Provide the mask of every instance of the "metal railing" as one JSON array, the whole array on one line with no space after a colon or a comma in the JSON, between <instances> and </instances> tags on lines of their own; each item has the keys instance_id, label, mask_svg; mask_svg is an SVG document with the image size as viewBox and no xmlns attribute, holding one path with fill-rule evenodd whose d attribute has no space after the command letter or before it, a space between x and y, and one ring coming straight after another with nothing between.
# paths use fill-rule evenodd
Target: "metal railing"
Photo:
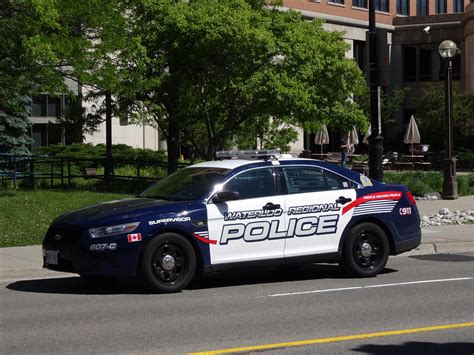
<instances>
[{"instance_id":1,"label":"metal railing","mask_svg":"<svg viewBox=\"0 0 474 355\"><path fill-rule=\"evenodd\" d=\"M4 186L4 182L12 182L15 189L17 188L20 182L22 187L34 189L38 180L41 180L44 186L47 180L51 188L59 186L63 188L69 188L79 179L83 181L97 180L105 182L106 190L109 191L111 183L119 181L131 181L151 184L167 175L167 163L163 162L121 159L115 159L111 160L112 172L109 181L104 173L104 169L106 162L106 158L89 158L55 157L32 155L21 155L0 153L0 181ZM178 168L182 168L190 164L180 163Z\"/></svg>"}]
</instances>

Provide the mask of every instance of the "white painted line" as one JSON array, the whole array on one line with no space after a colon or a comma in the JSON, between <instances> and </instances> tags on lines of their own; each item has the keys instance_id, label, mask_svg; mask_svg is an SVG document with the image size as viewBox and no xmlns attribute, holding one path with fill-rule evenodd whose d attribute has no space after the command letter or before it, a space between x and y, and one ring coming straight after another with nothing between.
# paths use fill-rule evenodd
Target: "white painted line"
<instances>
[{"instance_id":1,"label":"white painted line","mask_svg":"<svg viewBox=\"0 0 474 355\"><path fill-rule=\"evenodd\" d=\"M442 282L457 281L462 281L474 279L471 277L464 277L462 278L440 279L430 280L426 280L406 282L386 284L371 285L363 286L352 287L340 288L329 289L317 290L303 291L286 293L274 294L269 295L266 297L274 297L289 296L309 294L343 291L359 289L374 288L389 287L407 285L419 284L430 283Z\"/></svg>"},{"instance_id":2,"label":"white painted line","mask_svg":"<svg viewBox=\"0 0 474 355\"><path fill-rule=\"evenodd\" d=\"M352 290L356 289L360 289L364 288L363 286L360 286L356 287L339 288L331 289L316 290L308 291L304 291L288 293L276 294L269 295L269 297L277 297L283 296L300 295L304 294L321 293L328 292L341 291Z\"/></svg>"}]
</instances>

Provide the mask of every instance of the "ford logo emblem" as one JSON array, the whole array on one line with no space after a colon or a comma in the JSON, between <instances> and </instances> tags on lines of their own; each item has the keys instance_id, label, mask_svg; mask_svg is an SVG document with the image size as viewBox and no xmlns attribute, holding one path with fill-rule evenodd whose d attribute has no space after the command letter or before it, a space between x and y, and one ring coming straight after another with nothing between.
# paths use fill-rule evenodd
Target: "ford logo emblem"
<instances>
[{"instance_id":1,"label":"ford logo emblem","mask_svg":"<svg viewBox=\"0 0 474 355\"><path fill-rule=\"evenodd\" d=\"M57 234L59 235L55 235L54 238L57 242L58 241L61 239L61 235Z\"/></svg>"}]
</instances>

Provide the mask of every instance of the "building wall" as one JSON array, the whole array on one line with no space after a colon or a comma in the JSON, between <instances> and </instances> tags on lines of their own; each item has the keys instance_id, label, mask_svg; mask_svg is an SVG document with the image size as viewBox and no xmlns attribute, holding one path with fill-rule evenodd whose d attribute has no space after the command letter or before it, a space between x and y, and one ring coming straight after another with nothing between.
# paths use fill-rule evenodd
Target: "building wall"
<instances>
[{"instance_id":1,"label":"building wall","mask_svg":"<svg viewBox=\"0 0 474 355\"><path fill-rule=\"evenodd\" d=\"M125 144L137 148L145 148L155 150L162 149L166 149L165 143L158 130L154 127L147 125L120 125L119 118L112 118L112 144ZM85 135L85 143L100 144L105 144L105 122L99 126L99 131L91 135Z\"/></svg>"}]
</instances>

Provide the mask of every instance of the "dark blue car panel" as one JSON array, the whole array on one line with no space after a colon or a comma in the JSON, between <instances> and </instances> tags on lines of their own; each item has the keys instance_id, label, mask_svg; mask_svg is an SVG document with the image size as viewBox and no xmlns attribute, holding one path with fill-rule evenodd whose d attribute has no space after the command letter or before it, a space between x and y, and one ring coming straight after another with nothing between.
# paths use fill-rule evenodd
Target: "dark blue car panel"
<instances>
[{"instance_id":1,"label":"dark blue car panel","mask_svg":"<svg viewBox=\"0 0 474 355\"><path fill-rule=\"evenodd\" d=\"M149 198L131 198L93 206L62 215L55 220L48 231L43 244L44 250L54 250L59 252L59 265L44 264L48 268L79 273L86 275L135 275L139 271L141 255L147 243L154 237L160 234L169 232L178 233L186 237L193 245L200 265L206 267L211 266L211 257L210 248L215 247L216 240L210 240L207 226L208 218L206 207L207 199L212 193L211 189L203 200L187 201L171 201ZM343 176L357 185L356 192L357 200L382 192L395 192L400 194L390 206L392 211L384 213L371 213L353 216L342 234L339 252L349 229L363 221L372 220L384 227L392 242L392 254L397 254L415 247L420 243L421 233L419 225L419 215L416 207L408 197L408 189L404 186L388 185L363 177L357 173L332 164L313 160L296 159L294 160L281 160L276 164L271 161L256 161L238 166L224 177L224 182L246 170L264 167L279 166L316 166ZM91 239L89 232L91 228L111 226L134 222L141 223L132 234L140 234L139 241L130 240L128 233Z\"/></svg>"}]
</instances>

